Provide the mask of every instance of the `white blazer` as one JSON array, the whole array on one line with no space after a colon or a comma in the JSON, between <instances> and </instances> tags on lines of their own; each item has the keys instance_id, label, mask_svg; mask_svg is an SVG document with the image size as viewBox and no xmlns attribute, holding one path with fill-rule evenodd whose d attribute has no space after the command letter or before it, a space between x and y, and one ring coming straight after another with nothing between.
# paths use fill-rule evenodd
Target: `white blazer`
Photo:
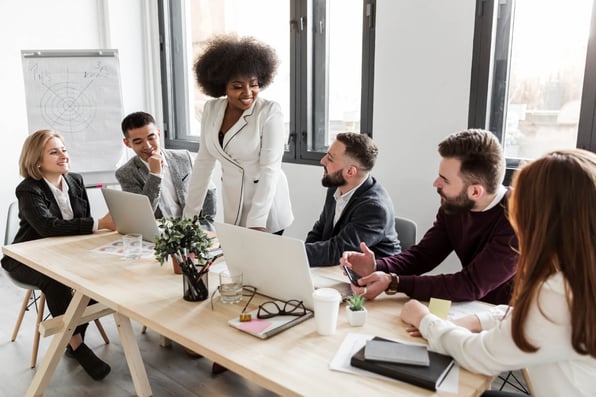
<instances>
[{"instance_id":1,"label":"white blazer","mask_svg":"<svg viewBox=\"0 0 596 397\"><path fill-rule=\"evenodd\" d=\"M225 97L208 101L204 106L201 127L200 147L192 172L184 215L191 216L200 212L209 184L216 160L221 163L222 173L222 192L224 212L224 222L247 227L264 227L269 232L275 232L287 228L294 220L292 211L287 180L281 168L284 146L288 139L283 127L283 116L279 104L258 97L253 104L225 134L222 147L219 143L218 136L228 101Z\"/></svg>"}]
</instances>

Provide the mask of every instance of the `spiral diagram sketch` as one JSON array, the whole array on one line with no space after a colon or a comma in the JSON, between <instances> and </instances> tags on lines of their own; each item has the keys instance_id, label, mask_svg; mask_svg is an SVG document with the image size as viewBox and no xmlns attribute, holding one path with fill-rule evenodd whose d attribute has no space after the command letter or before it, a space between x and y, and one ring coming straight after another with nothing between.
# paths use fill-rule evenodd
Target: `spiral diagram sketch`
<instances>
[{"instance_id":1,"label":"spiral diagram sketch","mask_svg":"<svg viewBox=\"0 0 596 397\"><path fill-rule=\"evenodd\" d=\"M74 51L59 54L49 51L45 53L37 51L27 52L23 51L23 69L26 93L27 111L30 133L40 129L51 129L57 131L63 135L71 156L72 169L82 172L89 172L113 170L121 157L123 150L119 128L122 111L120 76L118 58L115 52L108 57L104 51L96 54L84 54Z\"/></svg>"},{"instance_id":2,"label":"spiral diagram sketch","mask_svg":"<svg viewBox=\"0 0 596 397\"><path fill-rule=\"evenodd\" d=\"M54 84L46 87L47 89L40 100L39 106L41 110L41 114L46 124L57 130L74 133L86 131L90 126L96 115L96 105L93 96L90 95L86 89L94 82L90 81L88 85L81 87L77 84L70 82L63 82Z\"/></svg>"}]
</instances>

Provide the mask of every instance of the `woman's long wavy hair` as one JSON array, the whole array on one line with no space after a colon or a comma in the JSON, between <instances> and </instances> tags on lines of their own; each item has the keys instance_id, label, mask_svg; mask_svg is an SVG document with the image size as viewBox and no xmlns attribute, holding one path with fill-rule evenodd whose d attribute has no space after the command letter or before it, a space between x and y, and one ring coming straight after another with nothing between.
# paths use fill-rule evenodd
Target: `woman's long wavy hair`
<instances>
[{"instance_id":1,"label":"woman's long wavy hair","mask_svg":"<svg viewBox=\"0 0 596 397\"><path fill-rule=\"evenodd\" d=\"M514 308L512 316L512 333L515 344L524 352L533 352L539 349L529 342L524 331L529 310L537 299L538 291L549 277L560 271L566 281L566 297L571 316L571 343L576 352L596 357L596 169L596 154L580 149L554 151L526 165L514 177L514 189L509 208L510 221L518 236L520 255L511 304Z\"/></svg>"}]
</instances>

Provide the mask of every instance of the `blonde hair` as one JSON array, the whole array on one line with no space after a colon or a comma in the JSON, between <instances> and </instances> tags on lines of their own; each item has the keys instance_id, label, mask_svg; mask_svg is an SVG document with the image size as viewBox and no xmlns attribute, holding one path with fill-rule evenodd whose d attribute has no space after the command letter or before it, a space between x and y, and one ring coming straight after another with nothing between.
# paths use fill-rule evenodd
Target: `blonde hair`
<instances>
[{"instance_id":1,"label":"blonde hair","mask_svg":"<svg viewBox=\"0 0 596 397\"><path fill-rule=\"evenodd\" d=\"M20 175L24 178L31 178L37 180L43 179L43 174L41 171L40 166L44 153L44 149L48 141L53 138L58 138L64 145L64 138L57 132L50 130L39 130L28 136L23 145L19 161Z\"/></svg>"},{"instance_id":2,"label":"blonde hair","mask_svg":"<svg viewBox=\"0 0 596 397\"><path fill-rule=\"evenodd\" d=\"M510 222L518 236L520 256L511 303L514 308L512 318L512 334L514 342L524 352L534 352L539 348L531 344L524 331L530 309L537 301L537 294L547 279L560 271L566 280L566 298L571 318L571 343L576 353L589 355L596 358L596 288L596 184L596 154L580 149L554 151L532 162L518 171L514 177L514 190L509 206Z\"/></svg>"}]
</instances>

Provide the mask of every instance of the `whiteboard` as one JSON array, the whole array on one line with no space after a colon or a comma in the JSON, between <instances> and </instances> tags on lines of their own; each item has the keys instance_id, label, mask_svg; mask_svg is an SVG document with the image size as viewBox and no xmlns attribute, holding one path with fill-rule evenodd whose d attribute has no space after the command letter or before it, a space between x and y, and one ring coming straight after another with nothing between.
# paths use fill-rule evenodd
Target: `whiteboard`
<instances>
[{"instance_id":1,"label":"whiteboard","mask_svg":"<svg viewBox=\"0 0 596 397\"><path fill-rule=\"evenodd\" d=\"M21 54L25 87L29 134L41 129L52 129L63 135L71 160L71 170L95 177L93 183L102 182L111 183L115 178L113 174L120 160L126 156L119 124L123 113L118 55L117 50L86 50L52 51L22 50Z\"/></svg>"}]
</instances>

